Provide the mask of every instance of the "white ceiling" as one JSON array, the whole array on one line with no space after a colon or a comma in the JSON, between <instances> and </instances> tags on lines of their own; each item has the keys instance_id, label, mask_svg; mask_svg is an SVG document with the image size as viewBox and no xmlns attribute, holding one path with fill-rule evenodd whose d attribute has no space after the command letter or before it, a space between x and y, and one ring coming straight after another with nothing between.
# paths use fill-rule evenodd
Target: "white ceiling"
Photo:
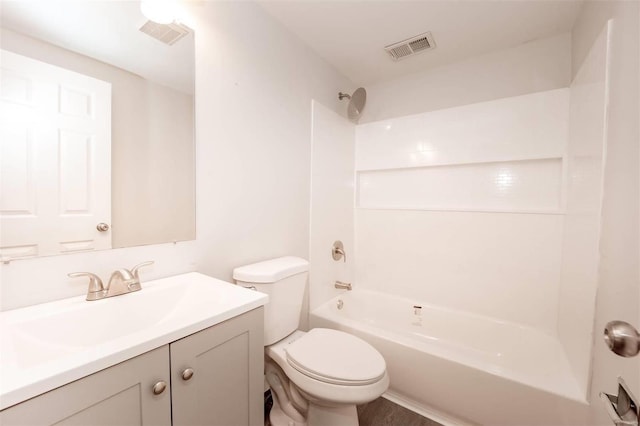
<instances>
[{"instance_id":1,"label":"white ceiling","mask_svg":"<svg viewBox=\"0 0 640 426\"><path fill-rule=\"evenodd\" d=\"M583 0L360 0L295 0L285 1L259 0L263 7L341 72L356 83L366 85L396 78L491 51L514 46L529 41L568 31L572 28ZM2 26L52 43L128 70L151 80L188 93L193 91L194 62L193 33L171 46L164 45L137 30L146 21L139 9L139 1L87 0L50 0L6 1L2 0ZM427 31L432 31L437 48L396 62L391 61L383 47Z\"/></svg>"},{"instance_id":2,"label":"white ceiling","mask_svg":"<svg viewBox=\"0 0 640 426\"><path fill-rule=\"evenodd\" d=\"M138 30L147 20L140 11L140 1L80 0L23 0L21 1L2 1L2 27L48 42L102 61L137 74L157 83L191 94L194 90L194 39L191 33L171 46L161 43Z\"/></svg>"},{"instance_id":3,"label":"white ceiling","mask_svg":"<svg viewBox=\"0 0 640 426\"><path fill-rule=\"evenodd\" d=\"M307 0L283 1L261 0L260 4L272 15L341 72L357 84L367 85L397 78L429 68L439 66L491 51L511 47L533 40L569 31L572 27L582 5L582 0L423 0L349 1ZM431 30L437 48L394 62L382 48L386 46Z\"/></svg>"}]
</instances>

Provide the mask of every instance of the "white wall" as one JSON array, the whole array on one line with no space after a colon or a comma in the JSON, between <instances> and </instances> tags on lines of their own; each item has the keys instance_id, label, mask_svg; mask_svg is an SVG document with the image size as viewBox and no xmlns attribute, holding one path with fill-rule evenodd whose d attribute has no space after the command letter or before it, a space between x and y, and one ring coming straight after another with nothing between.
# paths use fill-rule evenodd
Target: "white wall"
<instances>
[{"instance_id":1,"label":"white wall","mask_svg":"<svg viewBox=\"0 0 640 426\"><path fill-rule=\"evenodd\" d=\"M551 334L556 333L563 222L563 164L566 145L569 101L567 88L496 100L359 125L356 131L357 208L356 213L356 273L359 286L408 297L414 300L494 317L540 328Z\"/></svg>"},{"instance_id":2,"label":"white wall","mask_svg":"<svg viewBox=\"0 0 640 426\"><path fill-rule=\"evenodd\" d=\"M330 108L344 114L346 105L337 100L337 91L352 91L356 86L337 72L263 11L261 7L253 3L206 2L190 4L191 25L196 31L196 63L197 241L147 246L98 252L16 261L8 265L0 264L0 309L4 310L87 293L84 280L71 280L65 276L69 272L84 270L95 272L106 279L111 271L146 260L155 260L157 264L141 273L145 280L196 270L224 279L230 280L233 267L258 260L288 254L307 257L309 237L311 98L317 99Z\"/></svg>"},{"instance_id":3,"label":"white wall","mask_svg":"<svg viewBox=\"0 0 640 426\"><path fill-rule=\"evenodd\" d=\"M332 110L344 113L346 105L338 101L336 92L353 90L354 86L272 18L257 4L246 2L205 2L191 8L197 12L196 57L197 186L198 270L221 279L231 280L233 267L261 260L286 255L309 257L310 170L311 160L311 98L315 99Z\"/></svg>"},{"instance_id":4,"label":"white wall","mask_svg":"<svg viewBox=\"0 0 640 426\"><path fill-rule=\"evenodd\" d=\"M89 271L98 274L106 284L112 272L122 267L130 268L139 263L150 260L156 261L153 266L146 267L140 272L143 282L150 280L196 270L195 260L196 250L195 241L144 246L28 259L13 261L9 264L0 264L0 311L86 294L88 287L88 279L68 278L67 274L71 272Z\"/></svg>"},{"instance_id":5,"label":"white wall","mask_svg":"<svg viewBox=\"0 0 640 426\"><path fill-rule=\"evenodd\" d=\"M309 249L310 271L310 308L314 309L329 299L343 291L335 289L334 284L337 280L353 283L353 276L355 260L354 225L353 203L354 197L354 181L355 125L318 102L313 100L312 113L312 124L311 208ZM335 240L342 240L346 254L346 262L334 260L331 255L331 248Z\"/></svg>"},{"instance_id":6,"label":"white wall","mask_svg":"<svg viewBox=\"0 0 640 426\"><path fill-rule=\"evenodd\" d=\"M609 124L606 130L607 147L605 161L601 229L601 235L599 245L600 261L594 331L593 374L591 383L592 423L605 426L611 424L597 396L601 390L615 395L617 391L616 376L622 375L636 396L640 394L640 364L637 358L620 358L611 353L603 343L601 331L607 322L614 319L623 320L639 326L640 312L639 257L638 237L639 233L640 149L639 111L640 75L639 55L640 23L640 3L632 1L586 1L572 33L574 49L574 73L577 74L592 45L603 29L608 19L613 19L610 46Z\"/></svg>"},{"instance_id":7,"label":"white wall","mask_svg":"<svg viewBox=\"0 0 640 426\"><path fill-rule=\"evenodd\" d=\"M479 102L569 86L571 79L571 38L569 33L548 38L533 41L515 47L473 57L467 60L431 69L399 79L381 83L366 87L368 98L360 123L363 123Z\"/></svg>"}]
</instances>

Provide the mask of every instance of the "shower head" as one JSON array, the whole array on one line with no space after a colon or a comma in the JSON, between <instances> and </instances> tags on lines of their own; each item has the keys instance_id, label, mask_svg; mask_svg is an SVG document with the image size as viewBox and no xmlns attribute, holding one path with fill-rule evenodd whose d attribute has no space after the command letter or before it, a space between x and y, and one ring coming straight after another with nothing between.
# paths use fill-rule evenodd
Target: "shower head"
<instances>
[{"instance_id":1,"label":"shower head","mask_svg":"<svg viewBox=\"0 0 640 426\"><path fill-rule=\"evenodd\" d=\"M357 122L364 108L366 101L366 91L364 88L360 87L351 95L345 93L339 92L338 96L339 100L343 100L345 98L349 99L348 110L348 116L351 121Z\"/></svg>"}]
</instances>

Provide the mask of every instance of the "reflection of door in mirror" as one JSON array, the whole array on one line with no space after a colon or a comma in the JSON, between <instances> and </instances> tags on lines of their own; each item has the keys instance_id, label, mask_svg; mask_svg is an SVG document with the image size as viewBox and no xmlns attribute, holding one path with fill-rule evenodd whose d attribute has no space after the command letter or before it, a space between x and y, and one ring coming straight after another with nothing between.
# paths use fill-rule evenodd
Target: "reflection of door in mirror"
<instances>
[{"instance_id":1,"label":"reflection of door in mirror","mask_svg":"<svg viewBox=\"0 0 640 426\"><path fill-rule=\"evenodd\" d=\"M111 248L111 232L99 232L96 226L99 222L110 223L111 211L110 199L111 185L111 84L106 82L3 50L1 54L2 79L1 83L0 160L1 173L0 224L0 256L2 260L79 251Z\"/></svg>"},{"instance_id":2,"label":"reflection of door in mirror","mask_svg":"<svg viewBox=\"0 0 640 426\"><path fill-rule=\"evenodd\" d=\"M92 203L104 201L111 204L110 218L97 218L91 221L91 231L95 233L97 224L103 222L111 227L105 233L87 237L67 237L55 241L59 249L59 242L82 241L65 247L63 252L109 248L92 242L92 238L110 238L111 247L117 248L191 240L195 238L194 58L194 32L185 27L186 35L173 44L166 43L141 30L148 24L140 10L139 2L99 0L93 1L66 1L34 0L28 1L2 2L0 25L0 49L7 51L106 82L111 85L110 133L111 151L103 157L110 158L111 192L91 192ZM54 254L49 250L34 252L36 248L26 243L10 243L24 258ZM55 229L39 224L28 232L54 236L60 226L52 223ZM42 172L32 164L35 176ZM86 217L77 213L76 218L81 221ZM82 182L81 178L72 178L73 183ZM75 158L85 158L82 152Z\"/></svg>"}]
</instances>

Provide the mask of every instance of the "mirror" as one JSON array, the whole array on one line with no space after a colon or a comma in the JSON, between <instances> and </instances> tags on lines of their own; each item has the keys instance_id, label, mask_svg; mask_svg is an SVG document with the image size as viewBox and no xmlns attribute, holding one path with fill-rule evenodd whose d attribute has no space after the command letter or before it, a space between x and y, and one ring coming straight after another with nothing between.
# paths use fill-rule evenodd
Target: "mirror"
<instances>
[{"instance_id":1,"label":"mirror","mask_svg":"<svg viewBox=\"0 0 640 426\"><path fill-rule=\"evenodd\" d=\"M178 21L165 26L148 21L140 12L140 1L68 1L35 0L20 2L3 2L1 28L2 68L0 142L0 258L4 261L29 257L190 240L195 238L194 87L194 32Z\"/></svg>"}]
</instances>

